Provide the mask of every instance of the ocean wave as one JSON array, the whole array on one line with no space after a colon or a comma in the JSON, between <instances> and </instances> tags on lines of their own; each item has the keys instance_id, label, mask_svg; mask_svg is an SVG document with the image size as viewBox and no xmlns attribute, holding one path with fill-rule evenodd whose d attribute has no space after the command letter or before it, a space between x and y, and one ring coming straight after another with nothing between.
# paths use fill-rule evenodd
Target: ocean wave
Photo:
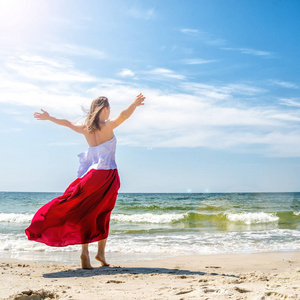
<instances>
[{"instance_id":1,"label":"ocean wave","mask_svg":"<svg viewBox=\"0 0 300 300\"><path fill-rule=\"evenodd\" d=\"M136 235L136 236L117 234L111 235L107 247L107 253L122 253L125 257L139 253L149 254L153 253L162 254L173 253L178 255L193 254L206 254L256 252L264 252L300 250L299 240L300 236L300 231L295 230L273 229L275 230L261 231L223 232L205 232L201 233L183 232L147 234ZM0 234L0 254L6 253L12 255L16 255L26 252L33 257L37 257L41 254L69 253L74 252L76 255L76 260L78 260L81 247L80 245L75 245L64 247L49 247L42 243L38 243L27 240L25 234ZM97 243L90 243L90 252L97 252Z\"/></svg>"},{"instance_id":2,"label":"ocean wave","mask_svg":"<svg viewBox=\"0 0 300 300\"><path fill-rule=\"evenodd\" d=\"M274 214L276 213L255 212L257 213L230 213L226 214L227 219L233 222L239 222L247 224L251 224L266 223L275 222L279 221L279 217Z\"/></svg>"},{"instance_id":3,"label":"ocean wave","mask_svg":"<svg viewBox=\"0 0 300 300\"><path fill-rule=\"evenodd\" d=\"M30 223L33 217L33 214L25 214L7 213L0 213L0 223Z\"/></svg>"},{"instance_id":4,"label":"ocean wave","mask_svg":"<svg viewBox=\"0 0 300 300\"><path fill-rule=\"evenodd\" d=\"M245 224L249 225L278 222L281 218L274 213L256 212L257 213L245 212L238 213L236 212L228 213L206 214L195 212L190 212L185 214L183 221L181 219L174 221L174 223L183 222L187 224L193 224L193 226L200 226L205 225L212 224L226 227L230 225L231 226L235 224ZM286 216L282 220L284 223Z\"/></svg>"},{"instance_id":5,"label":"ocean wave","mask_svg":"<svg viewBox=\"0 0 300 300\"><path fill-rule=\"evenodd\" d=\"M112 214L111 216L111 220L118 222L147 223L157 223L155 224L162 223L172 223L172 222L180 220L184 218L186 214L174 214L176 213L170 214L159 214L145 213L143 214L134 214L130 215L122 214Z\"/></svg>"},{"instance_id":6,"label":"ocean wave","mask_svg":"<svg viewBox=\"0 0 300 300\"><path fill-rule=\"evenodd\" d=\"M281 211L276 213L274 212L231 212L207 213L196 211L190 211L183 213L168 213L158 214L145 212L143 213L134 214L112 213L111 220L117 223L132 223L165 224L179 224L181 223L186 225L191 224L200 226L204 224L219 224L222 226L228 226L225 224L245 224L249 225L254 224L262 224L278 222L278 224L297 224L300 220L300 211ZM34 215L35 214L0 213L0 223L20 224L21 223L30 223Z\"/></svg>"},{"instance_id":7,"label":"ocean wave","mask_svg":"<svg viewBox=\"0 0 300 300\"><path fill-rule=\"evenodd\" d=\"M191 224L201 226L201 224L208 224L210 223L219 224L223 226L230 223L239 223L248 225L253 224L272 223L281 221L282 222L293 221L291 217L293 214L293 212L284 212L282 216L280 214L260 212L253 213L249 212L237 213L220 213L214 214L212 213L208 214L190 211L185 213L178 213L155 214L149 213L128 215L124 214L112 214L112 220L117 222L140 223L152 223L159 224L168 223L179 224L177 223Z\"/></svg>"},{"instance_id":8,"label":"ocean wave","mask_svg":"<svg viewBox=\"0 0 300 300\"><path fill-rule=\"evenodd\" d=\"M168 211L187 211L196 209L198 207L195 205L166 205L162 204L158 205L147 205L143 204L137 205L133 205L127 204L129 205L123 205L122 208L123 211Z\"/></svg>"}]
</instances>

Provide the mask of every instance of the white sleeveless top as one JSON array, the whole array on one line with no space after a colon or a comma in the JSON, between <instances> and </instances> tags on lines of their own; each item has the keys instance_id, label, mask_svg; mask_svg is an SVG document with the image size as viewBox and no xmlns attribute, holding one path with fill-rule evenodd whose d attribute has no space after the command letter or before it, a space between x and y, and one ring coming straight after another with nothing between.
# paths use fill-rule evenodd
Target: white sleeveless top
<instances>
[{"instance_id":1,"label":"white sleeveless top","mask_svg":"<svg viewBox=\"0 0 300 300\"><path fill-rule=\"evenodd\" d=\"M79 169L77 173L79 178L83 176L92 169L118 169L115 161L116 141L115 135L112 139L101 144L93 147L88 147L88 151L78 154L80 164Z\"/></svg>"}]
</instances>

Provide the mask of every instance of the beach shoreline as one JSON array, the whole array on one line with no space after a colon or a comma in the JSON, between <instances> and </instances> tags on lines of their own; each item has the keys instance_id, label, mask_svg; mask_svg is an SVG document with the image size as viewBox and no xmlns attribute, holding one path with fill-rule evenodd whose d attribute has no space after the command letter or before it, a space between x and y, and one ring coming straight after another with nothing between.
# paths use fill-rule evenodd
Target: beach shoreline
<instances>
[{"instance_id":1,"label":"beach shoreline","mask_svg":"<svg viewBox=\"0 0 300 300\"><path fill-rule=\"evenodd\" d=\"M1 299L15 299L17 294L23 292L27 293L27 299L33 299L34 292L58 299L194 299L300 299L300 251L295 252L285 252L233 254L195 255L185 255L163 259L159 259L143 261L115 263L110 267L101 267L92 259L93 270L82 270L79 265L46 263L0 258Z\"/></svg>"}]
</instances>

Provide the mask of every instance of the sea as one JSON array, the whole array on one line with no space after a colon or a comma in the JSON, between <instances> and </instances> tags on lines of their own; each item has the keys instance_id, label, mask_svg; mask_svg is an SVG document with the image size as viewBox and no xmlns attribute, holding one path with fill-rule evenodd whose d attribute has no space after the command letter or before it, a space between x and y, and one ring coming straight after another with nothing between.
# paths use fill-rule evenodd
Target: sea
<instances>
[{"instance_id":1,"label":"sea","mask_svg":"<svg viewBox=\"0 0 300 300\"><path fill-rule=\"evenodd\" d=\"M180 255L204 255L234 253L286 252L300 251L300 193L120 193L111 216L110 233L106 248L106 257L109 262L114 263L173 257ZM62 193L10 192L0 192L0 257L41 262L55 263L78 264L81 246L77 245L62 247L50 247L40 243L28 240L24 232L29 225L34 214L40 207L54 198ZM90 243L90 250L91 256L97 252L97 243Z\"/></svg>"}]
</instances>

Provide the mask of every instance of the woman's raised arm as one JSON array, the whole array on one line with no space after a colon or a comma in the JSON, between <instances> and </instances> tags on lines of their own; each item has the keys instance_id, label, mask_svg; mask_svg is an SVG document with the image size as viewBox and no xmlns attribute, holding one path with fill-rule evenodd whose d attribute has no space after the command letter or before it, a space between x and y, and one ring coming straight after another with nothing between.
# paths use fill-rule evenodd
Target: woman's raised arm
<instances>
[{"instance_id":1,"label":"woman's raised arm","mask_svg":"<svg viewBox=\"0 0 300 300\"><path fill-rule=\"evenodd\" d=\"M78 133L79 133L83 134L85 126L83 125L79 125L75 123L69 121L65 119L56 118L52 116L50 116L48 112L42 109L41 108L42 113L36 112L34 113L34 117L38 120L48 120L54 123L59 125L68 127Z\"/></svg>"},{"instance_id":2,"label":"woman's raised arm","mask_svg":"<svg viewBox=\"0 0 300 300\"><path fill-rule=\"evenodd\" d=\"M117 127L121 124L132 115L136 108L137 107L143 105L144 105L144 103L145 97L140 93L135 99L132 104L127 107L126 109L121 112L119 116L107 122L107 126L111 127L113 129Z\"/></svg>"}]
</instances>

